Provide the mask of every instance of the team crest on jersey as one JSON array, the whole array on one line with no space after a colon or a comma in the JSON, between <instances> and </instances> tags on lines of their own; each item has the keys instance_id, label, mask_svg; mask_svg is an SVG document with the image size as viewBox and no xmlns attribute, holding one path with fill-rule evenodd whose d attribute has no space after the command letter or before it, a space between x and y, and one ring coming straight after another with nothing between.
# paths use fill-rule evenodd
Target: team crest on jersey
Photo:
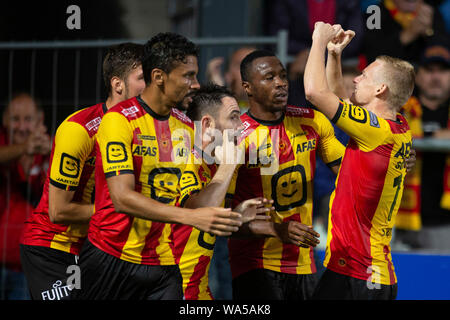
<instances>
[{"instance_id":1,"label":"team crest on jersey","mask_svg":"<svg viewBox=\"0 0 450 320\"><path fill-rule=\"evenodd\" d=\"M136 106L131 106L131 107L124 109L121 111L122 114L127 117L135 114L140 111L139 110Z\"/></svg>"},{"instance_id":2,"label":"team crest on jersey","mask_svg":"<svg viewBox=\"0 0 450 320\"><path fill-rule=\"evenodd\" d=\"M79 176L80 170L80 160L66 153L62 153L59 171L60 171L61 175L71 178L75 178Z\"/></svg>"},{"instance_id":3,"label":"team crest on jersey","mask_svg":"<svg viewBox=\"0 0 450 320\"><path fill-rule=\"evenodd\" d=\"M85 127L90 131L94 129L97 130L99 125L100 125L101 121L101 117L98 117L92 120L87 123L86 123Z\"/></svg>"},{"instance_id":4,"label":"team crest on jersey","mask_svg":"<svg viewBox=\"0 0 450 320\"><path fill-rule=\"evenodd\" d=\"M369 110L370 122L370 126L377 128L380 128L380 125L378 119L376 115L370 111Z\"/></svg>"}]
</instances>

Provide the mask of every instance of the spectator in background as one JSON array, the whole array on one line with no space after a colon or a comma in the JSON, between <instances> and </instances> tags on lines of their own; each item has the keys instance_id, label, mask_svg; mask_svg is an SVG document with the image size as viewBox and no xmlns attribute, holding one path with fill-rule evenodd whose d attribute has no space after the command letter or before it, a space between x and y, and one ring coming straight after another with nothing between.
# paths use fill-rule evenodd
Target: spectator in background
<instances>
[{"instance_id":1,"label":"spectator in background","mask_svg":"<svg viewBox=\"0 0 450 320\"><path fill-rule=\"evenodd\" d=\"M442 39L448 36L445 29L445 23L437 7L431 4L434 1L414 0L384 0L381 6L380 29L367 29L365 33L364 52L368 63L373 62L378 55L387 55L397 57L408 61L414 64L418 63L425 47L438 39Z\"/></svg>"},{"instance_id":2,"label":"spectator in background","mask_svg":"<svg viewBox=\"0 0 450 320\"><path fill-rule=\"evenodd\" d=\"M303 80L303 75L306 62L312 42L311 37L315 22L320 21L332 24L341 24L344 29L350 29L356 31L356 36L349 45L343 57L344 60L356 60L353 64L358 65L358 59L363 42L364 24L360 6L360 1L356 0L278 0L268 2L268 33L272 35L276 34L280 29L286 29L289 33L288 54L295 57L288 67L288 74L290 82L289 97L288 103L293 105L308 106L312 106L306 100L304 95Z\"/></svg>"},{"instance_id":3,"label":"spectator in background","mask_svg":"<svg viewBox=\"0 0 450 320\"><path fill-rule=\"evenodd\" d=\"M0 251L1 270L0 275L0 299L9 299L20 300L29 298L26 281L21 268L19 247L20 239L25 220L33 210L40 198L48 164L48 156L51 145L50 138L43 123L43 113L34 99L28 93L20 93L13 97L3 112L2 125L0 129Z\"/></svg>"},{"instance_id":4,"label":"spectator in background","mask_svg":"<svg viewBox=\"0 0 450 320\"><path fill-rule=\"evenodd\" d=\"M240 64L244 57L256 49L253 47L241 47L236 50L230 55L225 73L222 75L221 68L224 62L224 57L217 57L212 59L208 62L206 74L207 80L221 86L225 86L233 93L237 100L242 114L248 109L248 104L247 97L243 88L240 72Z\"/></svg>"},{"instance_id":5,"label":"spectator in background","mask_svg":"<svg viewBox=\"0 0 450 320\"><path fill-rule=\"evenodd\" d=\"M414 248L441 249L448 249L450 241L450 157L448 153L436 152L424 152L417 155L417 164L411 173L406 176L404 194L396 223L397 233L397 240ZM418 68L416 78L416 91L415 96L411 97L402 109L410 125L413 136L417 138L430 137L438 139L450 139L450 53L447 47L440 45L434 45L426 48L423 60Z\"/></svg>"}]
</instances>

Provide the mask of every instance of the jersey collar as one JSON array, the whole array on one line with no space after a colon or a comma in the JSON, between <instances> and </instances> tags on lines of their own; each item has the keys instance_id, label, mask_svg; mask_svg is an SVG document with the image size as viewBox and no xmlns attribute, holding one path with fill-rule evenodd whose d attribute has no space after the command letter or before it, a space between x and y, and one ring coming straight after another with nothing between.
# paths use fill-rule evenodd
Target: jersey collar
<instances>
[{"instance_id":1,"label":"jersey collar","mask_svg":"<svg viewBox=\"0 0 450 320\"><path fill-rule=\"evenodd\" d=\"M139 103L147 113L157 120L161 121L165 121L169 119L170 117L170 113L167 115L163 116L156 113L149 107L141 97L140 95L136 97L136 98Z\"/></svg>"},{"instance_id":2,"label":"jersey collar","mask_svg":"<svg viewBox=\"0 0 450 320\"><path fill-rule=\"evenodd\" d=\"M250 110L249 110L245 113L255 121L262 125L267 126L273 126L278 125L283 122L285 116L285 112L283 112L281 117L279 119L273 120L262 120L255 117L251 114Z\"/></svg>"}]
</instances>

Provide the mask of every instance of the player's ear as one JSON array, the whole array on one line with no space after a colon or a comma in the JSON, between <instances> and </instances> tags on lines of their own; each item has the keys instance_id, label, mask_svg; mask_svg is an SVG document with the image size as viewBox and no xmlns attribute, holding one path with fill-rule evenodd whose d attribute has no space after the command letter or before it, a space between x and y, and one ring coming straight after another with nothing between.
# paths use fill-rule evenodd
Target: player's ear
<instances>
[{"instance_id":1,"label":"player's ear","mask_svg":"<svg viewBox=\"0 0 450 320\"><path fill-rule=\"evenodd\" d=\"M249 82L247 81L242 81L242 85L244 89L244 90L249 97L252 96L252 88Z\"/></svg>"},{"instance_id":2,"label":"player's ear","mask_svg":"<svg viewBox=\"0 0 450 320\"><path fill-rule=\"evenodd\" d=\"M164 84L164 78L165 72L162 70L158 68L156 68L152 70L151 75L151 82L153 82L157 85L160 86Z\"/></svg>"},{"instance_id":3,"label":"player's ear","mask_svg":"<svg viewBox=\"0 0 450 320\"><path fill-rule=\"evenodd\" d=\"M111 85L112 92L114 92L119 95L121 95L123 91L124 87L124 83L123 82L119 77L115 76L113 76L110 81L110 85Z\"/></svg>"},{"instance_id":4,"label":"player's ear","mask_svg":"<svg viewBox=\"0 0 450 320\"><path fill-rule=\"evenodd\" d=\"M212 141L212 137L215 126L214 119L208 115L204 115L201 119L202 129L202 136L204 141L206 142L210 142Z\"/></svg>"},{"instance_id":5,"label":"player's ear","mask_svg":"<svg viewBox=\"0 0 450 320\"><path fill-rule=\"evenodd\" d=\"M382 83L383 84L378 85L376 89L376 94L375 92L376 97L381 98L383 96L387 96L388 92L389 92L388 88L386 84Z\"/></svg>"},{"instance_id":6,"label":"player's ear","mask_svg":"<svg viewBox=\"0 0 450 320\"><path fill-rule=\"evenodd\" d=\"M214 121L209 115L205 115L201 118L202 130L205 132L206 129L209 129L214 127Z\"/></svg>"}]
</instances>

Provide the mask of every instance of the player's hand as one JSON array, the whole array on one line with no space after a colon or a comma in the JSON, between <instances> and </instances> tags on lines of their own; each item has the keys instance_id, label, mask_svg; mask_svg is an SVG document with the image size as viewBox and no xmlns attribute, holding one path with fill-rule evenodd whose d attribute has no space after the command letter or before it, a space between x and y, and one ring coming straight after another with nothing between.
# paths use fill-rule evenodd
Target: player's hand
<instances>
[{"instance_id":1,"label":"player's hand","mask_svg":"<svg viewBox=\"0 0 450 320\"><path fill-rule=\"evenodd\" d=\"M354 37L356 33L352 30L346 30L348 31L341 30L337 35L337 36L330 41L328 42L327 47L328 52L335 56L340 56L342 53L344 49L351 41Z\"/></svg>"},{"instance_id":2,"label":"player's hand","mask_svg":"<svg viewBox=\"0 0 450 320\"><path fill-rule=\"evenodd\" d=\"M416 161L416 153L415 149L411 149L410 151L409 158L408 156L405 160L405 164L406 170L408 172L412 171L415 165Z\"/></svg>"},{"instance_id":3,"label":"player's hand","mask_svg":"<svg viewBox=\"0 0 450 320\"><path fill-rule=\"evenodd\" d=\"M240 226L242 225L242 215L239 213L231 211L232 210L228 208L212 207L205 207L203 208L194 209L195 213L190 216L191 221L190 225L202 231L210 233L214 235L221 236L230 236L234 232L238 231Z\"/></svg>"},{"instance_id":4,"label":"player's hand","mask_svg":"<svg viewBox=\"0 0 450 320\"><path fill-rule=\"evenodd\" d=\"M313 41L323 42L321 43L327 44L333 39L337 36L342 29L341 25L337 24L333 25L320 21L315 23L315 26L312 37Z\"/></svg>"},{"instance_id":5,"label":"player's hand","mask_svg":"<svg viewBox=\"0 0 450 320\"><path fill-rule=\"evenodd\" d=\"M283 243L289 243L305 248L314 247L321 242L319 240L320 234L314 231L313 227L300 223L296 221L287 221L280 223L274 223L275 230L278 236Z\"/></svg>"},{"instance_id":6,"label":"player's hand","mask_svg":"<svg viewBox=\"0 0 450 320\"><path fill-rule=\"evenodd\" d=\"M206 76L208 80L218 85L224 86L225 85L225 81L221 71L221 66L222 66L224 62L224 58L222 57L215 57L209 61L207 65Z\"/></svg>"},{"instance_id":7,"label":"player's hand","mask_svg":"<svg viewBox=\"0 0 450 320\"><path fill-rule=\"evenodd\" d=\"M237 139L241 132L237 130L227 129L223 130L222 143L215 147L214 155L217 163L222 164L231 164L235 165L239 164L244 163L244 157L245 153L241 145L237 145Z\"/></svg>"},{"instance_id":8,"label":"player's hand","mask_svg":"<svg viewBox=\"0 0 450 320\"><path fill-rule=\"evenodd\" d=\"M270 216L265 213L269 212L276 209L272 205L274 201L261 197L249 199L242 202L233 210L242 214L242 223L246 223L253 220L262 220L266 221L271 220ZM270 205L270 207L266 206Z\"/></svg>"}]
</instances>

